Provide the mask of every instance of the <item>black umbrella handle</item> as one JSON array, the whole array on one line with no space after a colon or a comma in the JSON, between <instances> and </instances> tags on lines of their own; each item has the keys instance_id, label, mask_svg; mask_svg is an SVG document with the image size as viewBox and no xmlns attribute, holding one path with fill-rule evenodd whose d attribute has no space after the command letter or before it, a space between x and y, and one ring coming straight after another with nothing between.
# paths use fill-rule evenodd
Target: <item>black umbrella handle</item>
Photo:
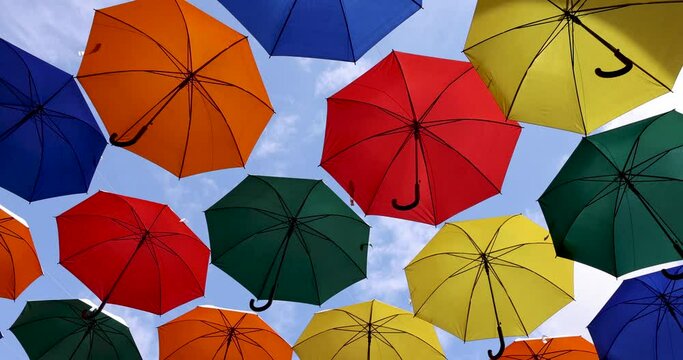
<instances>
[{"instance_id":1,"label":"black umbrella handle","mask_svg":"<svg viewBox=\"0 0 683 360\"><path fill-rule=\"evenodd\" d=\"M132 139L124 141L117 139L119 137L117 133L112 133L109 139L110 143L114 146L121 147L128 147L133 145L137 143L147 130L149 123L141 128L138 132Z\"/></svg>"},{"instance_id":2,"label":"black umbrella handle","mask_svg":"<svg viewBox=\"0 0 683 360\"><path fill-rule=\"evenodd\" d=\"M667 279L675 281L678 280L682 280L683 278L683 272L678 274L673 274L668 272L667 269L662 269L661 271L662 273Z\"/></svg>"},{"instance_id":3,"label":"black umbrella handle","mask_svg":"<svg viewBox=\"0 0 683 360\"><path fill-rule=\"evenodd\" d=\"M620 69L612 71L605 71L600 68L596 68L595 71L596 75L602 78L615 78L626 74L631 71L634 65L632 61L624 55L617 49L614 53L615 57L624 64L624 67Z\"/></svg>"},{"instance_id":4,"label":"black umbrella handle","mask_svg":"<svg viewBox=\"0 0 683 360\"><path fill-rule=\"evenodd\" d=\"M396 198L392 199L392 205L396 210L403 211L408 211L413 209L419 205L420 201L420 187L418 183L416 183L415 186L414 199L411 203L404 205L399 204Z\"/></svg>"},{"instance_id":5,"label":"black umbrella handle","mask_svg":"<svg viewBox=\"0 0 683 360\"><path fill-rule=\"evenodd\" d=\"M492 351L493 350L488 350L488 355L490 360L496 360L502 357L505 347L505 342L501 326L500 327L500 323L497 328L499 338L500 342L500 348L498 352L494 355Z\"/></svg>"},{"instance_id":6,"label":"black umbrella handle","mask_svg":"<svg viewBox=\"0 0 683 360\"><path fill-rule=\"evenodd\" d=\"M249 303L249 305L252 311L257 312L261 312L266 310L272 306L273 300L272 295L265 304L261 306L256 306L256 301L255 299L251 299Z\"/></svg>"}]
</instances>

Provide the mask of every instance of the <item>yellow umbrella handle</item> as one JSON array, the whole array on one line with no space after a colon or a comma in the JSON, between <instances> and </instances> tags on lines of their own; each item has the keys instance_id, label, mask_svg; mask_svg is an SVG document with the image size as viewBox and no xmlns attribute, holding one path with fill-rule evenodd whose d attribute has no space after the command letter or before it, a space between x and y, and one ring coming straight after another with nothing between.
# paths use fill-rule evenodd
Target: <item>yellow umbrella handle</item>
<instances>
[{"instance_id":1,"label":"yellow umbrella handle","mask_svg":"<svg viewBox=\"0 0 683 360\"><path fill-rule=\"evenodd\" d=\"M613 71L605 71L600 68L596 68L595 71L596 75L603 78L613 78L618 77L624 75L630 71L634 65L632 61L625 56L617 49L614 53L615 57L623 63L624 67L620 69Z\"/></svg>"},{"instance_id":2,"label":"yellow umbrella handle","mask_svg":"<svg viewBox=\"0 0 683 360\"><path fill-rule=\"evenodd\" d=\"M488 350L488 355L491 360L496 360L502 357L505 347L505 343L503 334L501 326L500 327L500 323L497 328L500 342L500 347L498 352L494 355L492 351L493 350Z\"/></svg>"}]
</instances>

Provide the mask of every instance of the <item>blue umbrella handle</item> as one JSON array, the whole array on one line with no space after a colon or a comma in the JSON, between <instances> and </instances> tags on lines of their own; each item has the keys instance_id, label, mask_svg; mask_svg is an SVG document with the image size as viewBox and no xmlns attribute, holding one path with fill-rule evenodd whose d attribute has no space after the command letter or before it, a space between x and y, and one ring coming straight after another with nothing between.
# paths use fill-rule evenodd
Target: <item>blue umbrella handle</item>
<instances>
[{"instance_id":1,"label":"blue umbrella handle","mask_svg":"<svg viewBox=\"0 0 683 360\"><path fill-rule=\"evenodd\" d=\"M396 209L402 211L408 211L414 208L419 204L420 200L420 188L418 183L416 183L415 186L414 201L408 204L404 205L399 204L396 198L392 199L392 206Z\"/></svg>"},{"instance_id":2,"label":"blue umbrella handle","mask_svg":"<svg viewBox=\"0 0 683 360\"><path fill-rule=\"evenodd\" d=\"M602 78L613 78L618 77L624 75L630 71L631 71L634 65L632 61L625 56L617 49L615 49L614 54L616 58L624 64L624 67L620 69L612 71L605 71L600 68L596 68L595 71L596 75Z\"/></svg>"},{"instance_id":3,"label":"blue umbrella handle","mask_svg":"<svg viewBox=\"0 0 683 360\"><path fill-rule=\"evenodd\" d=\"M661 271L662 273L666 278L674 281L683 279L683 273L675 274L669 273L666 269L662 269Z\"/></svg>"},{"instance_id":4,"label":"blue umbrella handle","mask_svg":"<svg viewBox=\"0 0 683 360\"><path fill-rule=\"evenodd\" d=\"M257 312L261 312L266 310L271 306L273 302L273 298L269 297L268 301L264 305L260 306L256 306L256 301L255 299L251 299L249 305L252 311Z\"/></svg>"},{"instance_id":5,"label":"blue umbrella handle","mask_svg":"<svg viewBox=\"0 0 683 360\"><path fill-rule=\"evenodd\" d=\"M150 124L146 124L148 125L143 126L133 138L129 140L125 141L118 140L118 135L117 133L113 133L111 134L109 139L110 143L114 146L121 147L128 147L133 145L137 143L147 130L147 129Z\"/></svg>"},{"instance_id":6,"label":"blue umbrella handle","mask_svg":"<svg viewBox=\"0 0 683 360\"><path fill-rule=\"evenodd\" d=\"M502 357L505 347L505 342L501 326L500 327L500 323L497 328L500 342L500 348L498 352L494 355L492 351L493 350L488 350L488 355L490 360L496 360Z\"/></svg>"}]
</instances>

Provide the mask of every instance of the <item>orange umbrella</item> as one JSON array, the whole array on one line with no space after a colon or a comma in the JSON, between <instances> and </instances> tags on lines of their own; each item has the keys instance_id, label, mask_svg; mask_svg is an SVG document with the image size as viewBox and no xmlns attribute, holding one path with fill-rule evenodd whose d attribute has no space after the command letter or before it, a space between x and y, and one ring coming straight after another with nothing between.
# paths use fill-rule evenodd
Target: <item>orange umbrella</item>
<instances>
[{"instance_id":1,"label":"orange umbrella","mask_svg":"<svg viewBox=\"0 0 683 360\"><path fill-rule=\"evenodd\" d=\"M25 221L0 205L0 297L14 300L35 280L43 274L30 233L28 226Z\"/></svg>"},{"instance_id":2,"label":"orange umbrella","mask_svg":"<svg viewBox=\"0 0 683 360\"><path fill-rule=\"evenodd\" d=\"M254 313L237 311L207 306L201 306L159 327L159 356L161 360L172 359L176 360L187 359L230 359L269 360L291 360L293 350L289 344L284 340L269 326Z\"/></svg>"},{"instance_id":3,"label":"orange umbrella","mask_svg":"<svg viewBox=\"0 0 683 360\"><path fill-rule=\"evenodd\" d=\"M96 11L90 35L78 76L110 134L110 143L128 149L181 177L219 169L244 166L258 138L274 112L261 78L246 37L221 23L184 0L147 0L130 2Z\"/></svg>"},{"instance_id":4,"label":"orange umbrella","mask_svg":"<svg viewBox=\"0 0 683 360\"><path fill-rule=\"evenodd\" d=\"M505 359L512 360L599 360L594 345L579 336L571 336L569 337L562 337L550 338L546 337L539 339L517 340L507 347L502 355L501 360Z\"/></svg>"}]
</instances>

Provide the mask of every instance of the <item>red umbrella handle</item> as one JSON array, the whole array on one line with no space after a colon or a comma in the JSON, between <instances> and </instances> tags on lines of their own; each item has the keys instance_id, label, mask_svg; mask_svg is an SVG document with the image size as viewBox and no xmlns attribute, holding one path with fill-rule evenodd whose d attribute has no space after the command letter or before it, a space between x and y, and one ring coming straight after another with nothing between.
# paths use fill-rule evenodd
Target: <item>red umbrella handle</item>
<instances>
[{"instance_id":1,"label":"red umbrella handle","mask_svg":"<svg viewBox=\"0 0 683 360\"><path fill-rule=\"evenodd\" d=\"M399 204L396 198L392 199L392 206L396 209L402 211L406 211L410 210L414 208L419 204L420 200L420 187L418 183L416 183L415 186L414 201L408 204L404 205Z\"/></svg>"}]
</instances>

